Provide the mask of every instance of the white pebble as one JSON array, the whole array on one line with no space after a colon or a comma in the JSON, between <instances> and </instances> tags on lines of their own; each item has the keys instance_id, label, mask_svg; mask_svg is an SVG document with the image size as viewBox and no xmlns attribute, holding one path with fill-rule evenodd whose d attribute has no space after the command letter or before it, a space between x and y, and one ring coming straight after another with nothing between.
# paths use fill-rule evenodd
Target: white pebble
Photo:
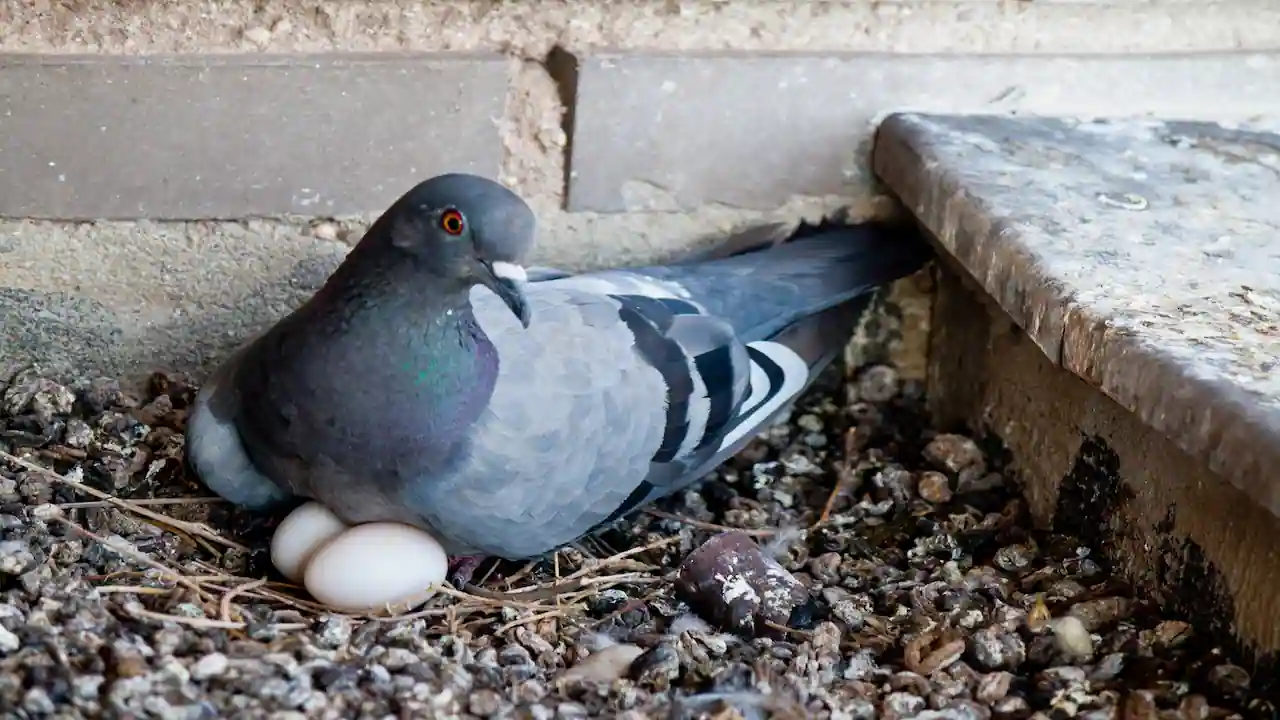
<instances>
[{"instance_id":1,"label":"white pebble","mask_svg":"<svg viewBox=\"0 0 1280 720\"><path fill-rule=\"evenodd\" d=\"M590 683L607 683L625 676L633 662L645 651L632 644L618 644L609 646L592 653L574 666L564 671L559 677L560 682L569 682L582 681Z\"/></svg>"},{"instance_id":2,"label":"white pebble","mask_svg":"<svg viewBox=\"0 0 1280 720\"><path fill-rule=\"evenodd\" d=\"M310 559L304 572L304 585L315 600L340 612L382 614L398 614L421 604L435 594L435 588L445 581L448 565L447 556L442 546L430 535L412 526L391 522L375 522L352 527L323 545Z\"/></svg>"},{"instance_id":3,"label":"white pebble","mask_svg":"<svg viewBox=\"0 0 1280 720\"><path fill-rule=\"evenodd\" d=\"M206 680L220 676L229 668L229 660L223 653L216 652L203 656L192 668L190 672L192 677L197 680Z\"/></svg>"},{"instance_id":4,"label":"white pebble","mask_svg":"<svg viewBox=\"0 0 1280 720\"><path fill-rule=\"evenodd\" d=\"M1092 636L1082 621L1074 616L1068 615L1054 619L1050 626L1060 650L1074 659L1086 660L1092 656L1094 649Z\"/></svg>"},{"instance_id":5,"label":"white pebble","mask_svg":"<svg viewBox=\"0 0 1280 720\"><path fill-rule=\"evenodd\" d=\"M15 634L4 627L0 625L0 653L7 654L17 651L21 647L21 643L19 639Z\"/></svg>"},{"instance_id":6,"label":"white pebble","mask_svg":"<svg viewBox=\"0 0 1280 720\"><path fill-rule=\"evenodd\" d=\"M277 528L273 536L270 551L272 563L286 578L295 583L302 581L307 564L319 548L346 530L348 526L326 507L318 502L307 502L294 510Z\"/></svg>"}]
</instances>

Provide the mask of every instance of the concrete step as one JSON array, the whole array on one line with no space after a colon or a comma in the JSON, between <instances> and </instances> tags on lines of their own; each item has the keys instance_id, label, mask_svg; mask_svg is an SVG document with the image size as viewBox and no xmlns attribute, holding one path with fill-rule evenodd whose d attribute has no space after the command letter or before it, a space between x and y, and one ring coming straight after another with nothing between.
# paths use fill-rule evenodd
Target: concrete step
<instances>
[{"instance_id":1,"label":"concrete step","mask_svg":"<svg viewBox=\"0 0 1280 720\"><path fill-rule=\"evenodd\" d=\"M934 236L943 252L932 316L928 383L938 421L976 427L1004 443L1017 463L1036 519L1046 526L1080 534L1138 584L1274 671L1280 635L1280 301L1280 133L1257 126L1155 120L1080 121L1042 117L894 114L879 126L873 153L874 172Z\"/></svg>"}]
</instances>

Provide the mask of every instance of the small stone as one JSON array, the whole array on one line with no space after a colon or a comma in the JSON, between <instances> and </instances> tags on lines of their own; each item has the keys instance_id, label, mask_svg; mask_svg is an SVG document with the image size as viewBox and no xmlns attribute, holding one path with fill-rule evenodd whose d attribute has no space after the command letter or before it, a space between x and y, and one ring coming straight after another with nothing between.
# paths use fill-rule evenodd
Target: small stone
<instances>
[{"instance_id":1,"label":"small stone","mask_svg":"<svg viewBox=\"0 0 1280 720\"><path fill-rule=\"evenodd\" d=\"M882 718L902 719L914 717L926 708L926 702L924 698L905 692L896 692L886 695L882 703Z\"/></svg>"},{"instance_id":2,"label":"small stone","mask_svg":"<svg viewBox=\"0 0 1280 720\"><path fill-rule=\"evenodd\" d=\"M83 419L72 417L67 422L63 443L70 447L80 449L87 449L92 441L92 428Z\"/></svg>"},{"instance_id":3,"label":"small stone","mask_svg":"<svg viewBox=\"0 0 1280 720\"><path fill-rule=\"evenodd\" d=\"M11 540L0 542L0 573L11 575L21 575L35 564L35 558L24 542Z\"/></svg>"},{"instance_id":4,"label":"small stone","mask_svg":"<svg viewBox=\"0 0 1280 720\"><path fill-rule=\"evenodd\" d=\"M982 676L974 696L981 702L991 705L1006 697L1012 684L1014 677L1010 672L999 671Z\"/></svg>"},{"instance_id":5,"label":"small stone","mask_svg":"<svg viewBox=\"0 0 1280 720\"><path fill-rule=\"evenodd\" d=\"M1119 597L1105 597L1078 603L1068 611L1068 615L1079 619L1087 631L1096 632L1103 628L1111 625L1117 621L1128 617L1132 603L1128 599Z\"/></svg>"},{"instance_id":6,"label":"small stone","mask_svg":"<svg viewBox=\"0 0 1280 720\"><path fill-rule=\"evenodd\" d=\"M338 238L338 229L333 223L327 222L319 222L311 228L312 234L317 239L328 241L336 241Z\"/></svg>"},{"instance_id":7,"label":"small stone","mask_svg":"<svg viewBox=\"0 0 1280 720\"><path fill-rule=\"evenodd\" d=\"M994 561L997 567L1007 572L1020 572L1028 569L1035 561L1038 554L1036 548L1029 544L1017 544L1004 547L997 551Z\"/></svg>"},{"instance_id":8,"label":"small stone","mask_svg":"<svg viewBox=\"0 0 1280 720\"><path fill-rule=\"evenodd\" d=\"M345 645L350 641L353 630L351 620L345 617L333 615L328 615L319 623L318 632L318 639L324 647L337 648Z\"/></svg>"},{"instance_id":9,"label":"small stone","mask_svg":"<svg viewBox=\"0 0 1280 720\"><path fill-rule=\"evenodd\" d=\"M1071 615L1057 618L1050 622L1049 626L1054 635L1056 646L1065 656L1073 660L1086 661L1092 657L1094 648L1092 636L1080 619Z\"/></svg>"},{"instance_id":10,"label":"small stone","mask_svg":"<svg viewBox=\"0 0 1280 720\"><path fill-rule=\"evenodd\" d=\"M1174 620L1168 620L1160 623L1155 629L1155 639L1162 646L1168 648L1175 648L1186 642L1193 634L1191 626L1185 622Z\"/></svg>"},{"instance_id":11,"label":"small stone","mask_svg":"<svg viewBox=\"0 0 1280 720\"><path fill-rule=\"evenodd\" d=\"M1012 695L1005 698L997 702L992 706L992 710L996 713L1002 716L1017 717L1023 717L1029 712L1030 708L1028 702L1020 696Z\"/></svg>"},{"instance_id":12,"label":"small stone","mask_svg":"<svg viewBox=\"0 0 1280 720\"><path fill-rule=\"evenodd\" d=\"M43 503L30 508L29 513L32 519L46 522L62 516L63 514L62 508L57 505L50 503Z\"/></svg>"},{"instance_id":13,"label":"small stone","mask_svg":"<svg viewBox=\"0 0 1280 720\"><path fill-rule=\"evenodd\" d=\"M572 702L563 702L556 706L556 717L562 720L580 720L589 717L589 713L586 707L578 703Z\"/></svg>"},{"instance_id":14,"label":"small stone","mask_svg":"<svg viewBox=\"0 0 1280 720\"><path fill-rule=\"evenodd\" d=\"M22 708L33 715L46 715L52 713L57 709L46 690L40 687L33 687L28 690L23 699Z\"/></svg>"},{"instance_id":15,"label":"small stone","mask_svg":"<svg viewBox=\"0 0 1280 720\"><path fill-rule=\"evenodd\" d=\"M877 403L887 402L898 395L900 388L899 375L896 369L887 365L875 365L865 369L859 376L857 382L857 390L858 398L866 402Z\"/></svg>"},{"instance_id":16,"label":"small stone","mask_svg":"<svg viewBox=\"0 0 1280 720\"><path fill-rule=\"evenodd\" d=\"M928 461L953 473L959 473L964 470L985 465L984 455L973 439L955 434L938 434L924 449L923 454Z\"/></svg>"},{"instance_id":17,"label":"small stone","mask_svg":"<svg viewBox=\"0 0 1280 720\"><path fill-rule=\"evenodd\" d=\"M799 417L796 424L803 429L810 432L820 432L824 427L823 422L818 416L811 414L804 414Z\"/></svg>"},{"instance_id":18,"label":"small stone","mask_svg":"<svg viewBox=\"0 0 1280 720\"><path fill-rule=\"evenodd\" d=\"M559 677L560 682L568 682L609 683L626 675L631 665L644 651L635 645L625 644L609 645L592 653L572 667L563 672Z\"/></svg>"},{"instance_id":19,"label":"small stone","mask_svg":"<svg viewBox=\"0 0 1280 720\"><path fill-rule=\"evenodd\" d=\"M1251 683L1249 672L1237 665L1227 663L1215 666L1210 670L1208 678L1210 683L1225 695L1232 696L1246 691Z\"/></svg>"},{"instance_id":20,"label":"small stone","mask_svg":"<svg viewBox=\"0 0 1280 720\"><path fill-rule=\"evenodd\" d=\"M229 667L229 660L224 654L216 652L204 656L193 665L190 672L193 679L200 680L206 680L212 678L221 676Z\"/></svg>"},{"instance_id":21,"label":"small stone","mask_svg":"<svg viewBox=\"0 0 1280 720\"><path fill-rule=\"evenodd\" d=\"M17 636L2 625L0 625L0 653L7 654L11 653L17 650L21 647L21 641Z\"/></svg>"},{"instance_id":22,"label":"small stone","mask_svg":"<svg viewBox=\"0 0 1280 720\"><path fill-rule=\"evenodd\" d=\"M480 689L472 692L468 701L469 710L474 715L481 717L491 717L498 714L502 708L503 702L501 695L490 689Z\"/></svg>"},{"instance_id":23,"label":"small stone","mask_svg":"<svg viewBox=\"0 0 1280 720\"><path fill-rule=\"evenodd\" d=\"M69 388L49 380L40 380L36 391L33 395L30 402L31 410L42 427L48 427L53 421L55 416L70 414L75 400L75 395Z\"/></svg>"},{"instance_id":24,"label":"small stone","mask_svg":"<svg viewBox=\"0 0 1280 720\"><path fill-rule=\"evenodd\" d=\"M978 631L970 639L970 647L974 660L982 667L989 670L1004 669L1016 669L1026 660L1026 646L1020 636L999 626L991 626Z\"/></svg>"},{"instance_id":25,"label":"small stone","mask_svg":"<svg viewBox=\"0 0 1280 720\"><path fill-rule=\"evenodd\" d=\"M928 471L921 474L917 482L917 491L921 498L933 504L945 504L953 498L949 479L945 474L934 471Z\"/></svg>"},{"instance_id":26,"label":"small stone","mask_svg":"<svg viewBox=\"0 0 1280 720\"><path fill-rule=\"evenodd\" d=\"M671 682L678 677L680 670L680 659L678 651L669 643L662 643L652 648L636 659L631 668L637 682L659 692L665 692L669 687Z\"/></svg>"},{"instance_id":27,"label":"small stone","mask_svg":"<svg viewBox=\"0 0 1280 720\"><path fill-rule=\"evenodd\" d=\"M1130 693L1123 704L1122 716L1127 720L1156 720L1159 716L1159 710L1152 693L1144 690L1137 690Z\"/></svg>"},{"instance_id":28,"label":"small stone","mask_svg":"<svg viewBox=\"0 0 1280 720\"><path fill-rule=\"evenodd\" d=\"M1202 695L1187 695L1181 702L1178 709L1180 720L1205 720L1211 716L1212 712L1212 708L1206 698Z\"/></svg>"},{"instance_id":29,"label":"small stone","mask_svg":"<svg viewBox=\"0 0 1280 720\"><path fill-rule=\"evenodd\" d=\"M259 26L244 30L244 38L255 45L264 46L268 44L272 38L272 33L269 29Z\"/></svg>"},{"instance_id":30,"label":"small stone","mask_svg":"<svg viewBox=\"0 0 1280 720\"><path fill-rule=\"evenodd\" d=\"M419 660L414 652L405 648L397 647L387 648L386 652L380 659L381 664L388 669L394 672L398 672L415 663Z\"/></svg>"}]
</instances>

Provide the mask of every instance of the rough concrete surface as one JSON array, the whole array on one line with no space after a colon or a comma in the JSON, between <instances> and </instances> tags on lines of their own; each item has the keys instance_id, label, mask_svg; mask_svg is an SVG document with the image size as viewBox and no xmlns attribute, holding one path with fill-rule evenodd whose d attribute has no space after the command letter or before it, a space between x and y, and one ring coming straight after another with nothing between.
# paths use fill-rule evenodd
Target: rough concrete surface
<instances>
[{"instance_id":1,"label":"rough concrete surface","mask_svg":"<svg viewBox=\"0 0 1280 720\"><path fill-rule=\"evenodd\" d=\"M773 53L767 54L720 53L716 54L590 55L583 59L578 79L571 147L568 209L600 212L692 210L710 203L767 210L792 196L856 196L868 194L871 183L866 150L886 109L923 111L1128 116L1173 116L1185 118L1243 119L1270 112L1280 115L1280 53L1271 54L982 56L861 54L855 55Z\"/></svg>"},{"instance_id":2,"label":"rough concrete surface","mask_svg":"<svg viewBox=\"0 0 1280 720\"><path fill-rule=\"evenodd\" d=\"M874 167L893 191L1052 361L1088 381L1235 485L1260 505L1280 517L1280 486L1273 473L1280 464L1280 328L1280 205L1280 131L1205 123L1161 121L1070 122L1056 119L899 115L886 120L878 134Z\"/></svg>"},{"instance_id":3,"label":"rough concrete surface","mask_svg":"<svg viewBox=\"0 0 1280 720\"><path fill-rule=\"evenodd\" d=\"M565 129L574 63L556 59L635 51L887 52L886 63L899 54L1114 53L1267 51L1277 49L1280 8L1264 0L1211 3L1171 2L909 2L572 2L447 2L428 4L365 0L339 3L292 0L231 0L217 3L0 0L0 52L160 54L406 51L500 52L512 66L503 115L497 119L502 145L501 178L530 198L543 223L537 260L576 267L657 259L700 242L706 235L758 219L810 217L845 207L856 217L887 213L891 207L871 184L851 184L838 194L795 197L774 207L748 211L712 202L691 211L610 215L562 212L567 134ZM20 355L63 355L91 370L135 372L214 361L240 338L304 297L305 287L291 281L295 262L311 268L330 266L349 243L370 217L341 217L312 231L312 218L289 217L251 222L107 222L63 224L16 220L0 222L0 286L37 295L45 305L13 300L4 333L24 338ZM858 117L882 115L896 109L901 96L891 95L858 108ZM74 344L54 340L59 323L93 340ZM1108 109L1092 100L1067 110L1092 115ZM959 73L942 80L958 87L978 80ZM1014 112L1031 106L1012 97L1000 107ZM34 314L59 320L31 325Z\"/></svg>"},{"instance_id":4,"label":"rough concrete surface","mask_svg":"<svg viewBox=\"0 0 1280 720\"><path fill-rule=\"evenodd\" d=\"M1280 690L1280 556L1274 551L1280 520L1198 458L1189 455L1086 381L1054 364L956 262L938 276L929 376L930 403L941 428L969 426L1008 450L1031 510L1040 526L1078 535L1130 581L1155 597L1162 607L1175 609L1218 643L1236 644L1252 655L1254 677L1265 678L1272 694Z\"/></svg>"},{"instance_id":5,"label":"rough concrete surface","mask_svg":"<svg viewBox=\"0 0 1280 720\"><path fill-rule=\"evenodd\" d=\"M343 215L381 209L423 177L455 170L496 176L503 154L495 119L503 114L509 62L501 54L376 54L275 56L251 55L152 57L26 54L0 57L0 216L60 219L225 219L282 214Z\"/></svg>"}]
</instances>

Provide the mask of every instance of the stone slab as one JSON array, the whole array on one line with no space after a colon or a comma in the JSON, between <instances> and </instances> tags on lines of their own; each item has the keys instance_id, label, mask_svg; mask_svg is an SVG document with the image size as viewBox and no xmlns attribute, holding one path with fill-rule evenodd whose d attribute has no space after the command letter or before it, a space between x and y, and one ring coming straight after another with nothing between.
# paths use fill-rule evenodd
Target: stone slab
<instances>
[{"instance_id":1,"label":"stone slab","mask_svg":"<svg viewBox=\"0 0 1280 720\"><path fill-rule=\"evenodd\" d=\"M860 195L871 182L867 152L878 119L891 111L974 112L1105 115L1156 115L1221 120L1280 112L1273 98L1280 97L1280 54L1216 53L1174 55L1059 55L732 54L603 54L584 57L579 64L567 201L570 211L677 211L711 203L754 209L777 207L798 195Z\"/></svg>"},{"instance_id":2,"label":"stone slab","mask_svg":"<svg viewBox=\"0 0 1280 720\"><path fill-rule=\"evenodd\" d=\"M501 55L381 54L140 56L0 54L0 216L60 219L200 219L290 214L337 215L380 211L404 190L428 175L452 170L497 175L503 152L497 122L504 110L508 62Z\"/></svg>"},{"instance_id":3,"label":"stone slab","mask_svg":"<svg viewBox=\"0 0 1280 720\"><path fill-rule=\"evenodd\" d=\"M1084 122L1060 119L904 114L889 117L880 128L874 153L874 171L1052 362L1090 383L1275 515L1280 510L1280 322L1280 133L1264 129L1195 122L1121 120Z\"/></svg>"}]
</instances>

